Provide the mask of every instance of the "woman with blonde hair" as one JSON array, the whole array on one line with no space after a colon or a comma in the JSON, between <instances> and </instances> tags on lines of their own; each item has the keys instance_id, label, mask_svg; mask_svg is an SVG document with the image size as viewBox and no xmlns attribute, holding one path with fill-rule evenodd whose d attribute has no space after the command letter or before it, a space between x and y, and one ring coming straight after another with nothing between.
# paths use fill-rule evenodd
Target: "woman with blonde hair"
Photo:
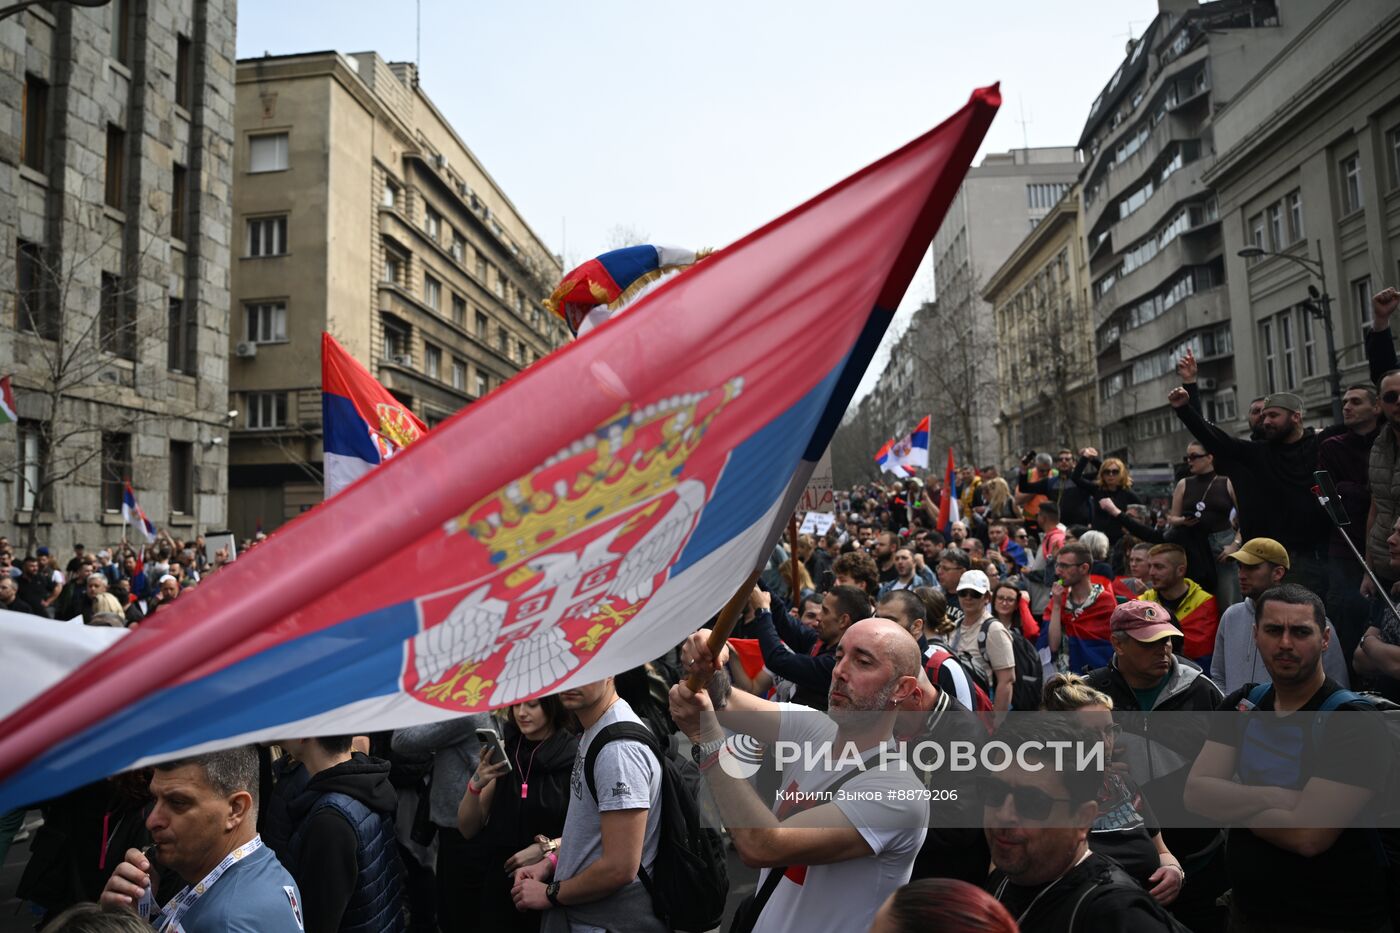
<instances>
[{"instance_id":1,"label":"woman with blonde hair","mask_svg":"<svg viewBox=\"0 0 1400 933\"><path fill-rule=\"evenodd\" d=\"M1105 767L1104 781L1097 798L1099 814L1088 834L1089 849L1114 859L1162 905L1170 904L1179 894L1186 875L1178 860L1167 848L1148 803L1132 779L1111 767ZM1098 732L1105 743L1105 761L1111 761L1119 729L1112 716L1113 702L1109 696L1093 688L1082 678L1073 674L1059 673L1051 676L1044 685L1042 697L1043 709L1048 712L1080 714L1082 724Z\"/></svg>"},{"instance_id":2,"label":"woman with blonde hair","mask_svg":"<svg viewBox=\"0 0 1400 933\"><path fill-rule=\"evenodd\" d=\"M1099 499L1110 498L1119 510L1125 510L1128 505L1140 504L1140 500L1132 490L1132 478L1126 463L1116 456L1101 460L1097 449L1090 447L1082 450L1071 477L1072 482L1087 494L1091 509L1091 529L1105 533L1112 545L1123 533L1122 526L1097 506ZM1085 474L1091 464L1097 467L1097 476L1095 480L1088 479Z\"/></svg>"},{"instance_id":3,"label":"woman with blonde hair","mask_svg":"<svg viewBox=\"0 0 1400 933\"><path fill-rule=\"evenodd\" d=\"M983 482L981 487L982 495L987 507L985 518L987 522L1008 518L1020 518L1020 509L1016 506L1010 487L1004 478L996 477Z\"/></svg>"}]
</instances>

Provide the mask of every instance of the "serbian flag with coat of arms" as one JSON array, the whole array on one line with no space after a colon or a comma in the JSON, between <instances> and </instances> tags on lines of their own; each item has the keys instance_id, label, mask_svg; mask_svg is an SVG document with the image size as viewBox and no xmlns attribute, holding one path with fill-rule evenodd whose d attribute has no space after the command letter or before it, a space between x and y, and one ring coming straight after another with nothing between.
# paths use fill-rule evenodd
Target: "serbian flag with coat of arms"
<instances>
[{"instance_id":1,"label":"serbian flag with coat of arms","mask_svg":"<svg viewBox=\"0 0 1400 933\"><path fill-rule=\"evenodd\" d=\"M428 429L408 408L390 393L328 333L323 333L322 345L324 478L325 498L331 497L426 434Z\"/></svg>"},{"instance_id":2,"label":"serbian flag with coat of arms","mask_svg":"<svg viewBox=\"0 0 1400 933\"><path fill-rule=\"evenodd\" d=\"M447 719L585 685L656 658L706 622L769 554L829 442L1001 101L996 87L983 89L942 125L644 295L634 307L537 364L185 594L151 620L0 723L0 812L134 767L252 741L382 730Z\"/></svg>"}]
</instances>

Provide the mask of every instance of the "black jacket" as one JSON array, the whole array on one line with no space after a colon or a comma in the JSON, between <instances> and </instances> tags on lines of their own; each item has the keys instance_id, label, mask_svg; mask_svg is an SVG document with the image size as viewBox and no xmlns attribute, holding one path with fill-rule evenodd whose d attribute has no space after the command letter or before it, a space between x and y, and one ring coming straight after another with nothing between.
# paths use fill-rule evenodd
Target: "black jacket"
<instances>
[{"instance_id":1,"label":"black jacket","mask_svg":"<svg viewBox=\"0 0 1400 933\"><path fill-rule=\"evenodd\" d=\"M1055 882L1032 888L1015 887L999 870L993 874L985 887L1019 920L1021 933L1152 933L1182 930L1166 911L1114 861L1092 851L1084 860Z\"/></svg>"},{"instance_id":2,"label":"black jacket","mask_svg":"<svg viewBox=\"0 0 1400 933\"><path fill-rule=\"evenodd\" d=\"M1103 489L1099 482L1093 482L1083 477L1087 467L1092 462L1097 468L1102 466L1102 461L1096 458L1092 459L1080 456L1071 475L1072 482L1088 500L1089 506L1091 528L1105 534L1114 543L1122 534L1122 527L1108 515L1098 508L1097 501L1101 498L1109 498L1121 509L1140 503L1139 497L1128 488L1122 486L1112 490ZM1061 523L1069 524L1061 513Z\"/></svg>"},{"instance_id":3,"label":"black jacket","mask_svg":"<svg viewBox=\"0 0 1400 933\"><path fill-rule=\"evenodd\" d=\"M8 605L0 604L0 609L7 611L31 614L39 614L31 605L16 595L14 600Z\"/></svg>"},{"instance_id":4,"label":"black jacket","mask_svg":"<svg viewBox=\"0 0 1400 933\"><path fill-rule=\"evenodd\" d=\"M1306 428L1300 441L1289 444L1244 440L1233 437L1204 418L1190 405L1174 409L1177 416L1207 451L1214 455L1216 472L1234 479L1242 541L1257 537L1274 538L1293 554L1322 555L1332 529L1328 517L1312 492L1320 438L1314 430Z\"/></svg>"},{"instance_id":5,"label":"black jacket","mask_svg":"<svg viewBox=\"0 0 1400 933\"><path fill-rule=\"evenodd\" d=\"M389 779L390 763L355 753L351 759L311 776L302 791L287 803L287 813L293 827L283 860L302 894L307 933L330 933L341 929L362 928L387 931L401 929L401 867L394 840L393 823L398 797ZM338 808L319 805L325 795L340 794L364 805L380 822L380 853L368 853L366 841ZM371 893L361 889L374 880L366 870L366 856L387 858L390 863L384 870L389 878ZM383 920L369 925L355 922L371 915ZM364 900L384 903L361 904Z\"/></svg>"}]
</instances>

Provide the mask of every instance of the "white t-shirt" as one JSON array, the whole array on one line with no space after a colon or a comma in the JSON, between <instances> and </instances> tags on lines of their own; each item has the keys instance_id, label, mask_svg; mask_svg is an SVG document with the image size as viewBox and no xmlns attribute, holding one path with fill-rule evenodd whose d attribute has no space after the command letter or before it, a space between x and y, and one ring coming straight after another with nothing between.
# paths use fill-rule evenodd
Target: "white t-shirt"
<instances>
[{"instance_id":1,"label":"white t-shirt","mask_svg":"<svg viewBox=\"0 0 1400 933\"><path fill-rule=\"evenodd\" d=\"M923 844L927 830L927 802L918 795L924 788L913 771L899 768L880 769L871 764L868 771L844 783L830 804L838 807L872 849L871 855L839 863L789 867L758 919L753 933L811 933L816 930L860 931L868 929L878 908L892 892L910 880L914 861ZM781 704L780 741L824 743L834 741L838 728L830 718L801 705ZM785 768L781 786L785 791L818 792L841 776L825 771L805 773L800 759ZM763 870L756 886L761 889L771 869ZM773 811L784 816L784 801L778 800Z\"/></svg>"}]
</instances>

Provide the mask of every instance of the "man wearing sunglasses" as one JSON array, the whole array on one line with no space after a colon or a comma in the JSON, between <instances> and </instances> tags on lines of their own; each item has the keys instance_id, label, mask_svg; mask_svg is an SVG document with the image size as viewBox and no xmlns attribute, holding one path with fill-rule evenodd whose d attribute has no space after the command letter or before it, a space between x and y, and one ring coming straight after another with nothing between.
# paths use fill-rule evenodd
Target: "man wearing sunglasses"
<instances>
[{"instance_id":1,"label":"man wearing sunglasses","mask_svg":"<svg viewBox=\"0 0 1400 933\"><path fill-rule=\"evenodd\" d=\"M1089 746L1101 740L1097 733L1071 722L1014 717L997 732L997 739L1018 751L1005 770L984 775L978 782L985 831L995 870L985 887L1016 917L1021 933L1059 933L1070 930L1085 933L1148 933L1180 929L1150 895L1112 860L1090 851L1086 838L1098 814L1097 796L1103 780L1102 769L1057 769L1053 741Z\"/></svg>"},{"instance_id":2,"label":"man wearing sunglasses","mask_svg":"<svg viewBox=\"0 0 1400 933\"><path fill-rule=\"evenodd\" d=\"M1390 564L1387 539L1394 522L1400 515L1400 369L1392 369L1383 375L1379 382L1379 400L1385 426L1372 444L1369 457L1370 505L1366 522L1366 559L1377 577L1387 588L1393 588L1398 574ZM1383 600L1374 598L1369 623L1378 625L1385 607ZM1362 594L1374 596L1374 586L1368 576L1362 578L1361 587Z\"/></svg>"},{"instance_id":3,"label":"man wearing sunglasses","mask_svg":"<svg viewBox=\"0 0 1400 933\"><path fill-rule=\"evenodd\" d=\"M1177 416L1215 460L1216 473L1233 479L1238 505L1241 539L1269 537L1286 546L1290 557L1290 579L1325 597L1328 583L1327 544L1332 525L1312 492L1321 436L1302 425L1303 403L1299 396L1283 391L1266 396L1259 425L1260 441L1237 439L1208 421L1189 403L1190 395L1183 385L1171 390L1168 399Z\"/></svg>"}]
</instances>

